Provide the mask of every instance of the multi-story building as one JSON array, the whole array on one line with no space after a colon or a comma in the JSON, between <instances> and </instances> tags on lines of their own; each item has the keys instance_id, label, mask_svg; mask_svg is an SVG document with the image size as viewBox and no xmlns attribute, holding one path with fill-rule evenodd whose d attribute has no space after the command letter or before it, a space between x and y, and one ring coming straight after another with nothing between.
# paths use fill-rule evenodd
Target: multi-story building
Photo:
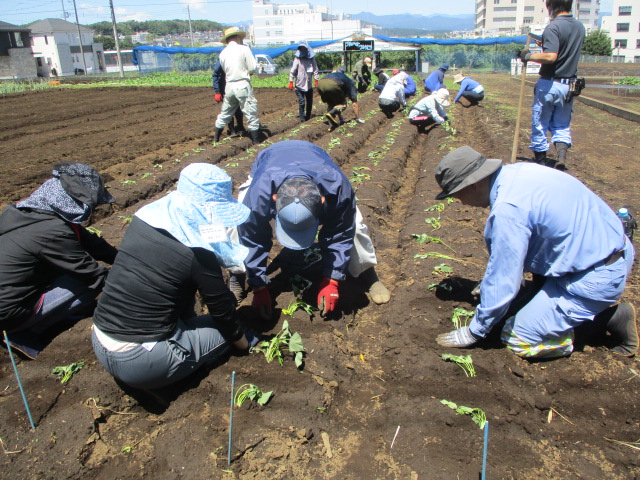
<instances>
[{"instance_id":1,"label":"multi-story building","mask_svg":"<svg viewBox=\"0 0 640 480\"><path fill-rule=\"evenodd\" d=\"M30 31L28 28L14 25L0 21L0 80L9 79L16 79L33 78L37 77L36 65L32 53L29 41L29 35Z\"/></svg>"},{"instance_id":2,"label":"multi-story building","mask_svg":"<svg viewBox=\"0 0 640 480\"><path fill-rule=\"evenodd\" d=\"M356 32L373 35L377 27L341 14L330 14L328 8L323 6L313 7L310 3L287 4L273 4L268 0L252 0L253 22L249 32L249 41L256 45L286 45L304 40L313 41L327 40L344 38Z\"/></svg>"},{"instance_id":3,"label":"multi-story building","mask_svg":"<svg viewBox=\"0 0 640 480\"><path fill-rule=\"evenodd\" d=\"M541 30L541 27L549 22L549 15L543 0L477 0L475 26L476 31L487 36L496 35L517 35L531 31ZM576 0L573 6L573 15L584 24L587 31L597 28L599 13L600 0Z\"/></svg>"},{"instance_id":4,"label":"multi-story building","mask_svg":"<svg viewBox=\"0 0 640 480\"><path fill-rule=\"evenodd\" d=\"M613 55L618 61L640 63L640 0L613 0L612 15L603 17L602 24L602 29L608 33L612 40Z\"/></svg>"},{"instance_id":5,"label":"multi-story building","mask_svg":"<svg viewBox=\"0 0 640 480\"><path fill-rule=\"evenodd\" d=\"M86 66L86 73L98 73L104 71L103 44L93 43L93 31L80 25L80 39L77 25L60 19L46 19L32 23L28 27L31 31L31 45L37 64L38 75L43 77L73 75L85 71Z\"/></svg>"}]
</instances>

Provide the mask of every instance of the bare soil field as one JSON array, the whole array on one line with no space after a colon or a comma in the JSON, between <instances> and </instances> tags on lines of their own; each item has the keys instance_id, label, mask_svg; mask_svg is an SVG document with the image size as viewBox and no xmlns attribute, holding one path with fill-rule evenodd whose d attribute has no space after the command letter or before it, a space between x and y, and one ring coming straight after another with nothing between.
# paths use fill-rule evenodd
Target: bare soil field
<instances>
[{"instance_id":1,"label":"bare soil field","mask_svg":"<svg viewBox=\"0 0 640 480\"><path fill-rule=\"evenodd\" d=\"M96 361L90 342L91 319L80 321L56 337L35 362L19 360L18 367L38 428L30 430L7 351L0 350L0 466L3 478L22 479L340 479L478 479L484 438L476 423L439 403L441 399L485 410L490 426L487 479L639 479L639 451L624 443L640 440L640 365L637 359L614 358L603 345L585 345L570 357L548 362L529 362L516 357L492 337L473 350L449 351L436 344L435 335L450 330L453 308L476 308L471 290L482 276L487 256L482 235L487 211L454 203L429 212L438 191L433 168L450 149L467 144L491 158L510 159L520 85L503 75L477 76L489 94L480 107L452 106L449 110L455 133L436 126L422 135L399 114L389 121L377 108L377 95L369 91L360 98L363 126L352 122L329 134L321 119L324 110L317 100L312 120L299 124L295 95L285 89L257 90L261 122L268 125L273 137L256 147L245 137L211 145L213 125L218 109L208 88L125 88L48 91L0 98L0 202L3 206L23 198L49 176L52 165L59 161L83 161L101 170L117 202L113 211L102 211L93 226L116 246L126 230L128 218L141 206L172 189L181 169L191 162L211 162L225 169L239 186L258 152L273 142L294 139L308 140L326 149L352 181L379 257L378 273L393 293L390 304L373 305L356 279L342 285L338 312L330 318L311 317L298 310L292 319L281 312L293 297L290 277L305 267L304 260L288 250L274 250L269 270L278 307L273 323L258 325L246 300L239 308L247 323L267 335L278 332L284 319L301 335L307 352L303 373L297 372L292 358L268 364L260 353L230 357L226 362L151 396L121 389ZM640 206L639 125L576 102L569 170L616 209L626 205L636 214ZM236 371L236 386L251 382L275 394L267 406L245 405L235 411L231 466L226 465L231 375ZM440 358L442 353L471 353L478 376L470 378L457 366ZM64 386L51 373L53 367L83 360L86 366ZM531 91L526 92L518 160L530 157L527 147ZM623 299L640 305L640 278L634 270ZM304 275L315 283L307 300L314 300L321 273L309 267ZM412 233L438 237L447 244L417 243ZM414 254L437 252L455 259L415 259ZM442 282L451 288L431 290L428 286ZM448 274L437 268L444 263L453 270Z\"/></svg>"}]
</instances>

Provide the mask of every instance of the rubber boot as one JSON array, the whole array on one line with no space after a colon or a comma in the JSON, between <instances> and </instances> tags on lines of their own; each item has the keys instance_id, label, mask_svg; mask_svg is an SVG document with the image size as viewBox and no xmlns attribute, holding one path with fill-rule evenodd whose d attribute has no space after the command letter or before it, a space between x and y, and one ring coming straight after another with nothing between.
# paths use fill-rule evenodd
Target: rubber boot
<instances>
[{"instance_id":1,"label":"rubber boot","mask_svg":"<svg viewBox=\"0 0 640 480\"><path fill-rule=\"evenodd\" d=\"M567 170L566 163L566 156L569 148L569 144L562 142L556 142L554 143L557 153L557 162L554 168L561 170Z\"/></svg>"},{"instance_id":2,"label":"rubber boot","mask_svg":"<svg viewBox=\"0 0 640 480\"><path fill-rule=\"evenodd\" d=\"M255 145L260 143L259 134L259 130L252 130L249 132L252 140L252 143Z\"/></svg>"},{"instance_id":3,"label":"rubber boot","mask_svg":"<svg viewBox=\"0 0 640 480\"><path fill-rule=\"evenodd\" d=\"M239 135L236 131L235 126L234 126L230 124L228 129L228 133L229 137L234 138L238 137Z\"/></svg>"},{"instance_id":4,"label":"rubber boot","mask_svg":"<svg viewBox=\"0 0 640 480\"><path fill-rule=\"evenodd\" d=\"M534 157L533 162L540 164L544 164L545 163L547 159L546 157L547 151L539 152L534 151Z\"/></svg>"},{"instance_id":5,"label":"rubber boot","mask_svg":"<svg viewBox=\"0 0 640 480\"><path fill-rule=\"evenodd\" d=\"M246 274L243 273L239 274L235 274L231 273L229 277L229 289L233 294L238 304L245 298L246 294L245 286L246 280Z\"/></svg>"},{"instance_id":6,"label":"rubber boot","mask_svg":"<svg viewBox=\"0 0 640 480\"><path fill-rule=\"evenodd\" d=\"M594 321L605 325L606 330L610 333L615 345L611 348L612 352L623 356L630 357L635 355L638 349L639 339L636 321L636 314L635 309L631 303L622 303L608 308L596 316Z\"/></svg>"},{"instance_id":7,"label":"rubber boot","mask_svg":"<svg viewBox=\"0 0 640 480\"><path fill-rule=\"evenodd\" d=\"M383 304L389 302L390 298L390 293L389 291L380 280L374 267L372 267L362 272L360 276L359 276L364 286L368 291L374 303L379 304Z\"/></svg>"},{"instance_id":8,"label":"rubber boot","mask_svg":"<svg viewBox=\"0 0 640 480\"><path fill-rule=\"evenodd\" d=\"M221 135L223 131L223 128L217 128L216 126L214 133L214 137L213 141L214 143L218 143Z\"/></svg>"}]
</instances>

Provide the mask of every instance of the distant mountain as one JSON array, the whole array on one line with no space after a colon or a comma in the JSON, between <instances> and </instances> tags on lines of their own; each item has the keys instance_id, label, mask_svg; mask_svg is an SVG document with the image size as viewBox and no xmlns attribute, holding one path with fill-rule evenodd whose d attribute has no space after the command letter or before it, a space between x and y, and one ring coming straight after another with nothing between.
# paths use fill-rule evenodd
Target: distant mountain
<instances>
[{"instance_id":1,"label":"distant mountain","mask_svg":"<svg viewBox=\"0 0 640 480\"><path fill-rule=\"evenodd\" d=\"M436 31L472 30L474 27L474 14L449 15L437 14L427 16L404 13L406 14L383 15L379 16L368 12L363 12L351 15L352 18L361 20L378 25L384 28L394 28L415 29Z\"/></svg>"}]
</instances>

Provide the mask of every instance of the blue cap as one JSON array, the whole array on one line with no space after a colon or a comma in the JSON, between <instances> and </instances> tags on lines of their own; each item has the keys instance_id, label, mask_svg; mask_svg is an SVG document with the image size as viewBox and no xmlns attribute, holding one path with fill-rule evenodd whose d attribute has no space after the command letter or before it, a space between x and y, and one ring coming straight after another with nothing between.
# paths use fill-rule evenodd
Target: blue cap
<instances>
[{"instance_id":1,"label":"blue cap","mask_svg":"<svg viewBox=\"0 0 640 480\"><path fill-rule=\"evenodd\" d=\"M443 64L438 68L444 71L447 71L449 69L449 65L447 64Z\"/></svg>"},{"instance_id":2,"label":"blue cap","mask_svg":"<svg viewBox=\"0 0 640 480\"><path fill-rule=\"evenodd\" d=\"M296 250L302 250L310 247L314 242L319 226L319 216L321 205L321 195L315 183L305 178L292 178L285 181L278 190L276 204L276 236L278 240L284 247Z\"/></svg>"}]
</instances>

